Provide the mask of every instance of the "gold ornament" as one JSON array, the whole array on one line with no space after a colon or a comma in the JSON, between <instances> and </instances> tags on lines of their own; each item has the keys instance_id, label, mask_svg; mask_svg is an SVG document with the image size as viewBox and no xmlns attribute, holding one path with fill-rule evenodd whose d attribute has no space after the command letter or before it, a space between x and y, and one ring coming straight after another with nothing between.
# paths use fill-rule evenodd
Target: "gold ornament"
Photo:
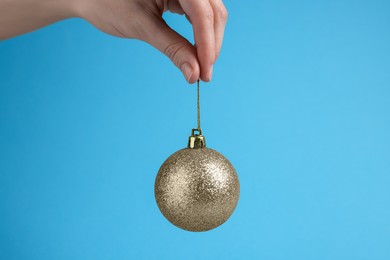
<instances>
[{"instance_id":1,"label":"gold ornament","mask_svg":"<svg viewBox=\"0 0 390 260\"><path fill-rule=\"evenodd\" d=\"M192 134L189 138L188 147L178 151L169 157L160 168L155 181L155 197L159 208L163 215L173 224L180 228L190 231L207 231L217 227L225 222L231 215L236 207L239 198L240 188L238 177L233 166L223 155L212 149L206 148L206 143L200 127L200 111L199 88L199 81L198 84L198 128L192 130Z\"/></svg>"}]
</instances>

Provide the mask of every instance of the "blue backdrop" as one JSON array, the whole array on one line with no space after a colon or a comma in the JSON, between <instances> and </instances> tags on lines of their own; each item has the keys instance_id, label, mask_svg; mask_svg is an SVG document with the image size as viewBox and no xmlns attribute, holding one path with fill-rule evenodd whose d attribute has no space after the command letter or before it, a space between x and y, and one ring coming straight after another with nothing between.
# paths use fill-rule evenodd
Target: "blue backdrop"
<instances>
[{"instance_id":1,"label":"blue backdrop","mask_svg":"<svg viewBox=\"0 0 390 260\"><path fill-rule=\"evenodd\" d=\"M237 209L228 222L213 231L202 233L185 232L171 225L160 213L154 200L153 187L156 174L163 161L172 153L186 145L189 132L196 124L196 85L187 85L179 71L160 53L144 43L107 36L80 19L67 20L35 32L0 42L0 259L251 259L370 259L390 259L390 1L341 0L307 1L241 1L225 0L230 16L221 57L215 67L212 83L202 85L203 127L209 146L225 154L235 166L241 182L241 196ZM166 14L169 24L187 37L192 37L191 27L183 17Z\"/></svg>"}]
</instances>

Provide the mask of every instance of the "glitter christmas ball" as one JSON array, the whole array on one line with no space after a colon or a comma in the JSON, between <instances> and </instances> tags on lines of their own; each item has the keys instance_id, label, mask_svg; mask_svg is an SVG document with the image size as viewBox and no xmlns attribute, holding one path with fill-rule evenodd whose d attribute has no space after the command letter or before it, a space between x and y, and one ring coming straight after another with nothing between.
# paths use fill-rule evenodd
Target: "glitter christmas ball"
<instances>
[{"instance_id":1,"label":"glitter christmas ball","mask_svg":"<svg viewBox=\"0 0 390 260\"><path fill-rule=\"evenodd\" d=\"M183 149L176 152L167 159L160 168L155 181L155 197L159 208L163 215L173 224L180 228L190 231L207 231L217 227L227 221L236 207L239 198L240 188L238 177L233 166L223 155L212 149L206 148L203 135L193 135L190 138L188 148Z\"/></svg>"}]
</instances>

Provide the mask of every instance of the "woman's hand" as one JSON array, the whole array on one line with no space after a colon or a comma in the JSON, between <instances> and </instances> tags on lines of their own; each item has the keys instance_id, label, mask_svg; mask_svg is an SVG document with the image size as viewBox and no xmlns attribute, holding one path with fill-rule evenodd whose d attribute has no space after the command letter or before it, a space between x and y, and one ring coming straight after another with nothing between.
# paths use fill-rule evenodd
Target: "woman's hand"
<instances>
[{"instance_id":1,"label":"woman's hand","mask_svg":"<svg viewBox=\"0 0 390 260\"><path fill-rule=\"evenodd\" d=\"M212 74L212 67L218 56L221 48L225 26L227 18L227 12L221 0L80 0L79 7L80 16L88 21L101 30L109 34L125 38L136 38L149 43L169 57L177 67L181 70L188 82L192 83L200 78L205 81L211 80ZM185 14L192 23L194 31L196 48L187 40L170 28L162 18L162 14L166 11L181 14Z\"/></svg>"}]
</instances>

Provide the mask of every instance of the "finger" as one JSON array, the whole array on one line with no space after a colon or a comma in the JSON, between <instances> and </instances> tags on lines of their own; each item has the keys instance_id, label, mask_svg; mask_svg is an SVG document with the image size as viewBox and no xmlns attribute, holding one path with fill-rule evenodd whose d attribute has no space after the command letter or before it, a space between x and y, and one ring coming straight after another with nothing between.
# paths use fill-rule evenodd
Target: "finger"
<instances>
[{"instance_id":1,"label":"finger","mask_svg":"<svg viewBox=\"0 0 390 260\"><path fill-rule=\"evenodd\" d=\"M143 22L144 26L143 27L145 31L138 37L142 40L147 42L165 54L182 72L186 80L191 84L197 81L200 76L200 70L195 47L183 37L169 27L162 18L156 17Z\"/></svg>"},{"instance_id":2,"label":"finger","mask_svg":"<svg viewBox=\"0 0 390 260\"><path fill-rule=\"evenodd\" d=\"M185 12L189 17L192 23L194 30L194 35L197 52L198 59L200 64L200 70L201 72L200 76L202 80L206 81L210 81L212 76L212 66L215 60L215 47L214 24L214 15L213 10L208 0L178 0Z\"/></svg>"},{"instance_id":3,"label":"finger","mask_svg":"<svg viewBox=\"0 0 390 260\"><path fill-rule=\"evenodd\" d=\"M214 15L214 21L215 43L215 60L217 59L220 53L222 45L224 34L226 24L228 16L227 10L222 2L222 0L210 0L210 3L213 9Z\"/></svg>"}]
</instances>

